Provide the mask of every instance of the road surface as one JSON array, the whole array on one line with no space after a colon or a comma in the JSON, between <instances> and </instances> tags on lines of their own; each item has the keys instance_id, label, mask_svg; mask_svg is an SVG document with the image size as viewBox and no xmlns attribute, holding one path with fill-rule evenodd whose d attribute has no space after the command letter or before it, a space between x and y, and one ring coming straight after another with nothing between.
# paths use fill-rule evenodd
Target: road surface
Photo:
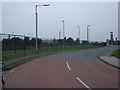
<instances>
[{"instance_id":1,"label":"road surface","mask_svg":"<svg viewBox=\"0 0 120 90\"><path fill-rule=\"evenodd\" d=\"M100 61L97 57L98 56L105 55L109 54L111 50L115 49L116 47L110 48L112 47L107 48L106 46L105 48L91 49L79 51L65 52L57 54L41 57L30 61L15 68L11 70L9 74L5 77L6 88L86 88L90 90L96 88L118 88L118 69L110 66Z\"/></svg>"}]
</instances>

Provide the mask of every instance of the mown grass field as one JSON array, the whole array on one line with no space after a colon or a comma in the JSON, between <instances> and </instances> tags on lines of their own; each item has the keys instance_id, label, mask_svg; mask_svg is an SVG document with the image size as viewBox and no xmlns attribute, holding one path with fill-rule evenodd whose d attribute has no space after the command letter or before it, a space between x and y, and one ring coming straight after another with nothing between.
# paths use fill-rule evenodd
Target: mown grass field
<instances>
[{"instance_id":1,"label":"mown grass field","mask_svg":"<svg viewBox=\"0 0 120 90\"><path fill-rule=\"evenodd\" d=\"M112 56L114 56L118 58L120 58L120 49L113 51Z\"/></svg>"},{"instance_id":2,"label":"mown grass field","mask_svg":"<svg viewBox=\"0 0 120 90\"><path fill-rule=\"evenodd\" d=\"M30 49L22 50L18 50L4 51L2 53L2 60L9 60L14 58L23 57L21 56L31 55L37 53L43 53L51 52L64 51L71 50L75 50L79 49L77 50L81 49L80 50L84 49L95 48L99 48L99 46L78 46L74 47L70 46L72 47L67 47L61 48L63 47L59 48L61 47L57 48L57 47L52 48L54 47L48 47L50 48L46 47L48 48L42 48L37 52L36 51L35 49Z\"/></svg>"}]
</instances>

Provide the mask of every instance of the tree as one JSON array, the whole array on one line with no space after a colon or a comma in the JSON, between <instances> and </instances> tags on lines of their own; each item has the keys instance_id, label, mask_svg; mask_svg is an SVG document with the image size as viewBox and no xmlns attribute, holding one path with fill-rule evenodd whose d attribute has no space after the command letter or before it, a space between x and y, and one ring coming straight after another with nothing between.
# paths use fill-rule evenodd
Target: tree
<instances>
[{"instance_id":1,"label":"tree","mask_svg":"<svg viewBox=\"0 0 120 90\"><path fill-rule=\"evenodd\" d=\"M32 38L30 42L30 45L33 47L35 47L36 43L36 39L34 38Z\"/></svg>"},{"instance_id":2,"label":"tree","mask_svg":"<svg viewBox=\"0 0 120 90\"><path fill-rule=\"evenodd\" d=\"M38 38L38 47L39 49L41 45L42 46L43 41L41 41L43 40Z\"/></svg>"},{"instance_id":3,"label":"tree","mask_svg":"<svg viewBox=\"0 0 120 90\"><path fill-rule=\"evenodd\" d=\"M30 41L29 37L25 37L24 40L24 44L26 48L29 48L30 46Z\"/></svg>"},{"instance_id":4,"label":"tree","mask_svg":"<svg viewBox=\"0 0 120 90\"><path fill-rule=\"evenodd\" d=\"M66 41L67 44L69 45L73 45L74 43L74 42L73 38L69 37Z\"/></svg>"},{"instance_id":5,"label":"tree","mask_svg":"<svg viewBox=\"0 0 120 90\"><path fill-rule=\"evenodd\" d=\"M59 46L63 46L62 45L63 40L62 39L58 39L57 41L57 45Z\"/></svg>"},{"instance_id":6,"label":"tree","mask_svg":"<svg viewBox=\"0 0 120 90\"><path fill-rule=\"evenodd\" d=\"M12 50L12 48L13 48L9 39L3 39L2 42L2 48L3 52L5 50Z\"/></svg>"},{"instance_id":7,"label":"tree","mask_svg":"<svg viewBox=\"0 0 120 90\"><path fill-rule=\"evenodd\" d=\"M82 44L88 44L88 41L84 40L83 42L82 40Z\"/></svg>"},{"instance_id":8,"label":"tree","mask_svg":"<svg viewBox=\"0 0 120 90\"><path fill-rule=\"evenodd\" d=\"M56 39L54 37L53 41L53 45L56 45Z\"/></svg>"},{"instance_id":9,"label":"tree","mask_svg":"<svg viewBox=\"0 0 120 90\"><path fill-rule=\"evenodd\" d=\"M79 40L80 41L78 37L75 41L75 44L79 44Z\"/></svg>"}]
</instances>

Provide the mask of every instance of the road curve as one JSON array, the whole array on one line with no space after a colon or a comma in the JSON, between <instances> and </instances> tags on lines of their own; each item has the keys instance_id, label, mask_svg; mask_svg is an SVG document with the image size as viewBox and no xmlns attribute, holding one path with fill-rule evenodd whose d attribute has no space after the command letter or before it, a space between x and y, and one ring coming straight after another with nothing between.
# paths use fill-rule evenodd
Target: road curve
<instances>
[{"instance_id":1,"label":"road curve","mask_svg":"<svg viewBox=\"0 0 120 90\"><path fill-rule=\"evenodd\" d=\"M6 76L5 80L6 86L6 88L89 88L87 89L96 88L118 88L118 69L115 68L105 64L98 59L97 56L105 53L110 49L106 48L101 48L99 49L91 49L80 51L64 53L56 54L43 57L32 60L15 68L10 74Z\"/></svg>"}]
</instances>

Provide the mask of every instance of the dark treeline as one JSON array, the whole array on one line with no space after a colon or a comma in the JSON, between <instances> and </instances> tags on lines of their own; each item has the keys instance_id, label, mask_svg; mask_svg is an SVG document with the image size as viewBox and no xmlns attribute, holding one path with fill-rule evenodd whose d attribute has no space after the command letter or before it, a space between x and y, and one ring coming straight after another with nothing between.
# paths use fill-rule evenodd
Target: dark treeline
<instances>
[{"instance_id":1,"label":"dark treeline","mask_svg":"<svg viewBox=\"0 0 120 90\"><path fill-rule=\"evenodd\" d=\"M26 37L23 39L16 37L12 37L14 38L9 39L11 38L7 39L3 39L2 42L2 49L3 51L10 50L14 50L29 49L35 49L36 43L36 39L35 38L31 38L31 39L28 37ZM64 41L64 45L66 46L81 45L85 45L89 43L86 41L82 41L80 45L78 37L75 41L73 38L69 37L70 38L65 39L67 38L61 39L50 39L52 40L48 39L50 40L46 39L47 40L38 39L38 48L44 47L48 46L46 47L54 46L52 47L57 46L62 46L63 45L63 41ZM100 43L96 42L92 43L91 44L91 45L96 46L103 46L106 44L104 42Z\"/></svg>"},{"instance_id":2,"label":"dark treeline","mask_svg":"<svg viewBox=\"0 0 120 90\"><path fill-rule=\"evenodd\" d=\"M16 37L9 39L3 39L2 42L2 49L3 51L8 50L16 50L27 49L31 49L35 48L36 40L35 38L29 39L29 37L26 37L23 39ZM42 40L40 39L38 39L38 45L42 43Z\"/></svg>"}]
</instances>

